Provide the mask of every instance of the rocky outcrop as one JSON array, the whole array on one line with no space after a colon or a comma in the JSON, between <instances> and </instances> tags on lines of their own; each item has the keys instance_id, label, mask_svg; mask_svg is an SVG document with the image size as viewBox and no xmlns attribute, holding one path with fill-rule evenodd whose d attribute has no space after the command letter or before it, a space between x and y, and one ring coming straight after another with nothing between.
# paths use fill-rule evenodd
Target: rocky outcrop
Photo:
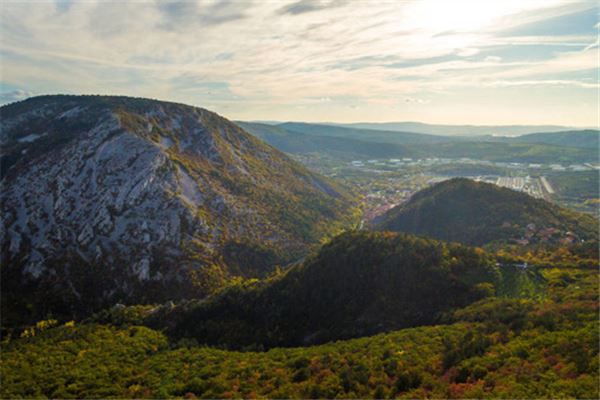
<instances>
[{"instance_id":1,"label":"rocky outcrop","mask_svg":"<svg viewBox=\"0 0 600 400\"><path fill-rule=\"evenodd\" d=\"M267 245L289 258L298 257L322 236L349 221L351 201L345 192L324 179L311 173L276 150L259 141L229 121L203 109L151 100L114 97L47 96L35 98L1 108L0 138L2 142L2 272L12 286L25 282L43 283L80 297L83 291L77 276L93 265L100 273L85 276L98 282L97 296L104 302L118 297L119 302L141 297L152 300L147 287L160 288L157 301L197 293L204 266L216 265L224 275L230 274L222 260L222 249L232 240Z\"/></svg>"}]
</instances>

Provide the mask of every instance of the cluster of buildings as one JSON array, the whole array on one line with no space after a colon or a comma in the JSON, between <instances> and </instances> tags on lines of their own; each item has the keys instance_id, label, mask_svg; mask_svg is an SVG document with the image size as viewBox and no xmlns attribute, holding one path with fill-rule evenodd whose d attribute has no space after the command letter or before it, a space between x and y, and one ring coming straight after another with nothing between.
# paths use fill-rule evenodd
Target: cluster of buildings
<instances>
[{"instance_id":1,"label":"cluster of buildings","mask_svg":"<svg viewBox=\"0 0 600 400\"><path fill-rule=\"evenodd\" d=\"M550 184L545 177L537 178L533 178L529 176L524 177L498 177L494 183L499 186L509 188L513 190L526 193L537 198L545 198L545 192L552 195L554 191Z\"/></svg>"},{"instance_id":2,"label":"cluster of buildings","mask_svg":"<svg viewBox=\"0 0 600 400\"><path fill-rule=\"evenodd\" d=\"M478 160L467 158L458 158L452 159L446 158L431 157L418 159L408 158L372 159L366 161L360 160L355 160L350 162L350 166L359 168L367 166L386 166L390 167L415 166L428 166L450 164L476 164L501 168L518 169L548 169L554 171L571 171L576 172L594 170L599 170L600 166L589 163L565 165L556 163L550 164L531 163L509 162L498 162L483 160Z\"/></svg>"},{"instance_id":3,"label":"cluster of buildings","mask_svg":"<svg viewBox=\"0 0 600 400\"><path fill-rule=\"evenodd\" d=\"M569 231L563 233L560 229L553 227L537 228L534 223L531 223L526 226L526 231L522 238L514 240L514 242L520 245L526 245L538 242L545 243L553 241L556 241L562 244L570 244L579 241L579 238L573 232Z\"/></svg>"}]
</instances>

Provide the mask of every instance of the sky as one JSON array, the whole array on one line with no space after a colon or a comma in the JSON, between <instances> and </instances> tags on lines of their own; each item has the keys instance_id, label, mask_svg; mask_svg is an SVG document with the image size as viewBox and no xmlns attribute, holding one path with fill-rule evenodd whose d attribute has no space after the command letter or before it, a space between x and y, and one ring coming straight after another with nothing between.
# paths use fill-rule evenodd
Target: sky
<instances>
[{"instance_id":1,"label":"sky","mask_svg":"<svg viewBox=\"0 0 600 400\"><path fill-rule=\"evenodd\" d=\"M0 6L0 104L42 94L111 94L155 98L200 106L237 120L356 122L413 121L454 124L550 124L593 127L599 125L599 2L595 0L572 1L560 0L378 0L309 0L116 1L49 1L3 0Z\"/></svg>"}]
</instances>

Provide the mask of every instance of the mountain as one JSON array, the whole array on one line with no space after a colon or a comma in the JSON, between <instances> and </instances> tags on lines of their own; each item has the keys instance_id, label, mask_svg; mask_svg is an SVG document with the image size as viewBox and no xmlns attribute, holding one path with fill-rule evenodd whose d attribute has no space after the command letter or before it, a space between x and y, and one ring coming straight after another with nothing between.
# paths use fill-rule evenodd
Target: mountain
<instances>
[{"instance_id":1,"label":"mountain","mask_svg":"<svg viewBox=\"0 0 600 400\"><path fill-rule=\"evenodd\" d=\"M291 154L314 153L320 153L344 159L385 158L414 155L414 151L400 144L372 142L348 138L341 136L321 136L292 131L286 129L280 126L274 126L265 124L244 122L235 122L245 130L278 149Z\"/></svg>"},{"instance_id":2,"label":"mountain","mask_svg":"<svg viewBox=\"0 0 600 400\"><path fill-rule=\"evenodd\" d=\"M415 133L411 131L378 130L321 124L317 124L294 122L288 122L276 125L289 131L302 133L310 135L348 138L371 142L400 144L404 145L409 144L429 144L443 142L461 141L461 138L456 138L432 135L431 134Z\"/></svg>"},{"instance_id":3,"label":"mountain","mask_svg":"<svg viewBox=\"0 0 600 400\"><path fill-rule=\"evenodd\" d=\"M513 142L509 139L485 137L487 138L473 138L469 141L411 145L411 149L426 155L447 158L467 158L497 162L547 163L562 163L566 164L588 162L598 162L598 149L546 144Z\"/></svg>"},{"instance_id":4,"label":"mountain","mask_svg":"<svg viewBox=\"0 0 600 400\"><path fill-rule=\"evenodd\" d=\"M577 131L553 132L534 133L521 136L514 138L509 138L512 142L531 143L546 144L563 146L578 147L598 150L600 146L600 130L575 130Z\"/></svg>"},{"instance_id":5,"label":"mountain","mask_svg":"<svg viewBox=\"0 0 600 400\"><path fill-rule=\"evenodd\" d=\"M231 276L263 276L278 263L287 263L299 257L324 237L351 223L354 203L348 192L325 178L311 172L226 119L206 110L185 105L138 98L94 96L42 96L0 107L1 128L2 202L2 294L3 318L62 311L70 313L88 311L104 304L135 301L144 302L206 294Z\"/></svg>"},{"instance_id":6,"label":"mountain","mask_svg":"<svg viewBox=\"0 0 600 400\"><path fill-rule=\"evenodd\" d=\"M493 243L522 241L529 243L550 243L598 239L597 221L591 216L570 211L520 192L490 184L460 178L456 178L436 184L414 194L408 202L393 208L376 221L375 229L406 232L424 235L443 240L454 241L477 246Z\"/></svg>"},{"instance_id":7,"label":"mountain","mask_svg":"<svg viewBox=\"0 0 600 400\"><path fill-rule=\"evenodd\" d=\"M342 126L351 128L377 130L391 131L410 132L434 135L457 136L471 136L492 135L515 136L528 134L538 132L555 132L572 130L573 128L563 126L545 125L509 125L501 126L453 125L431 124L416 122L388 122L386 123L363 123L335 124Z\"/></svg>"},{"instance_id":8,"label":"mountain","mask_svg":"<svg viewBox=\"0 0 600 400\"><path fill-rule=\"evenodd\" d=\"M433 135L418 133L351 128L342 126L304 123L286 123L275 125L242 122L238 122L242 127L280 150L294 154L316 152L346 160L355 159L411 157L469 158L497 162L564 163L598 162L597 146L593 146L593 135L574 133L552 133L529 135L517 138L490 136L465 137Z\"/></svg>"},{"instance_id":9,"label":"mountain","mask_svg":"<svg viewBox=\"0 0 600 400\"><path fill-rule=\"evenodd\" d=\"M365 335L406 327L433 323L446 311L469 304L490 291L500 275L493 258L481 250L399 234L356 231L339 235L302 263L280 275L265 281L232 287L206 300L162 308L153 313L147 324L158 329L166 328L169 335L175 338L193 338L199 343L237 348L256 345L268 347L305 345Z\"/></svg>"}]
</instances>

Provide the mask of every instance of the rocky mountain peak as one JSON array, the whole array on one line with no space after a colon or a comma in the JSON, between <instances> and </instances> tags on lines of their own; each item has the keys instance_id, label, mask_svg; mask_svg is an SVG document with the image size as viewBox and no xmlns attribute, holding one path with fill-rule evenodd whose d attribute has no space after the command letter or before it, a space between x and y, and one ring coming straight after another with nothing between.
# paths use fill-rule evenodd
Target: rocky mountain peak
<instances>
[{"instance_id":1,"label":"rocky mountain peak","mask_svg":"<svg viewBox=\"0 0 600 400\"><path fill-rule=\"evenodd\" d=\"M283 154L248 134L235 124L207 110L179 104L123 97L79 96L42 96L0 108L2 153L2 259L6 280L17 287L25 282L46 285L81 300L82 287L92 284L99 299L146 299L179 297L204 290L230 275L261 275L274 266L300 256L323 236L333 232L350 221L352 201L347 193L324 178L310 172Z\"/></svg>"}]
</instances>

